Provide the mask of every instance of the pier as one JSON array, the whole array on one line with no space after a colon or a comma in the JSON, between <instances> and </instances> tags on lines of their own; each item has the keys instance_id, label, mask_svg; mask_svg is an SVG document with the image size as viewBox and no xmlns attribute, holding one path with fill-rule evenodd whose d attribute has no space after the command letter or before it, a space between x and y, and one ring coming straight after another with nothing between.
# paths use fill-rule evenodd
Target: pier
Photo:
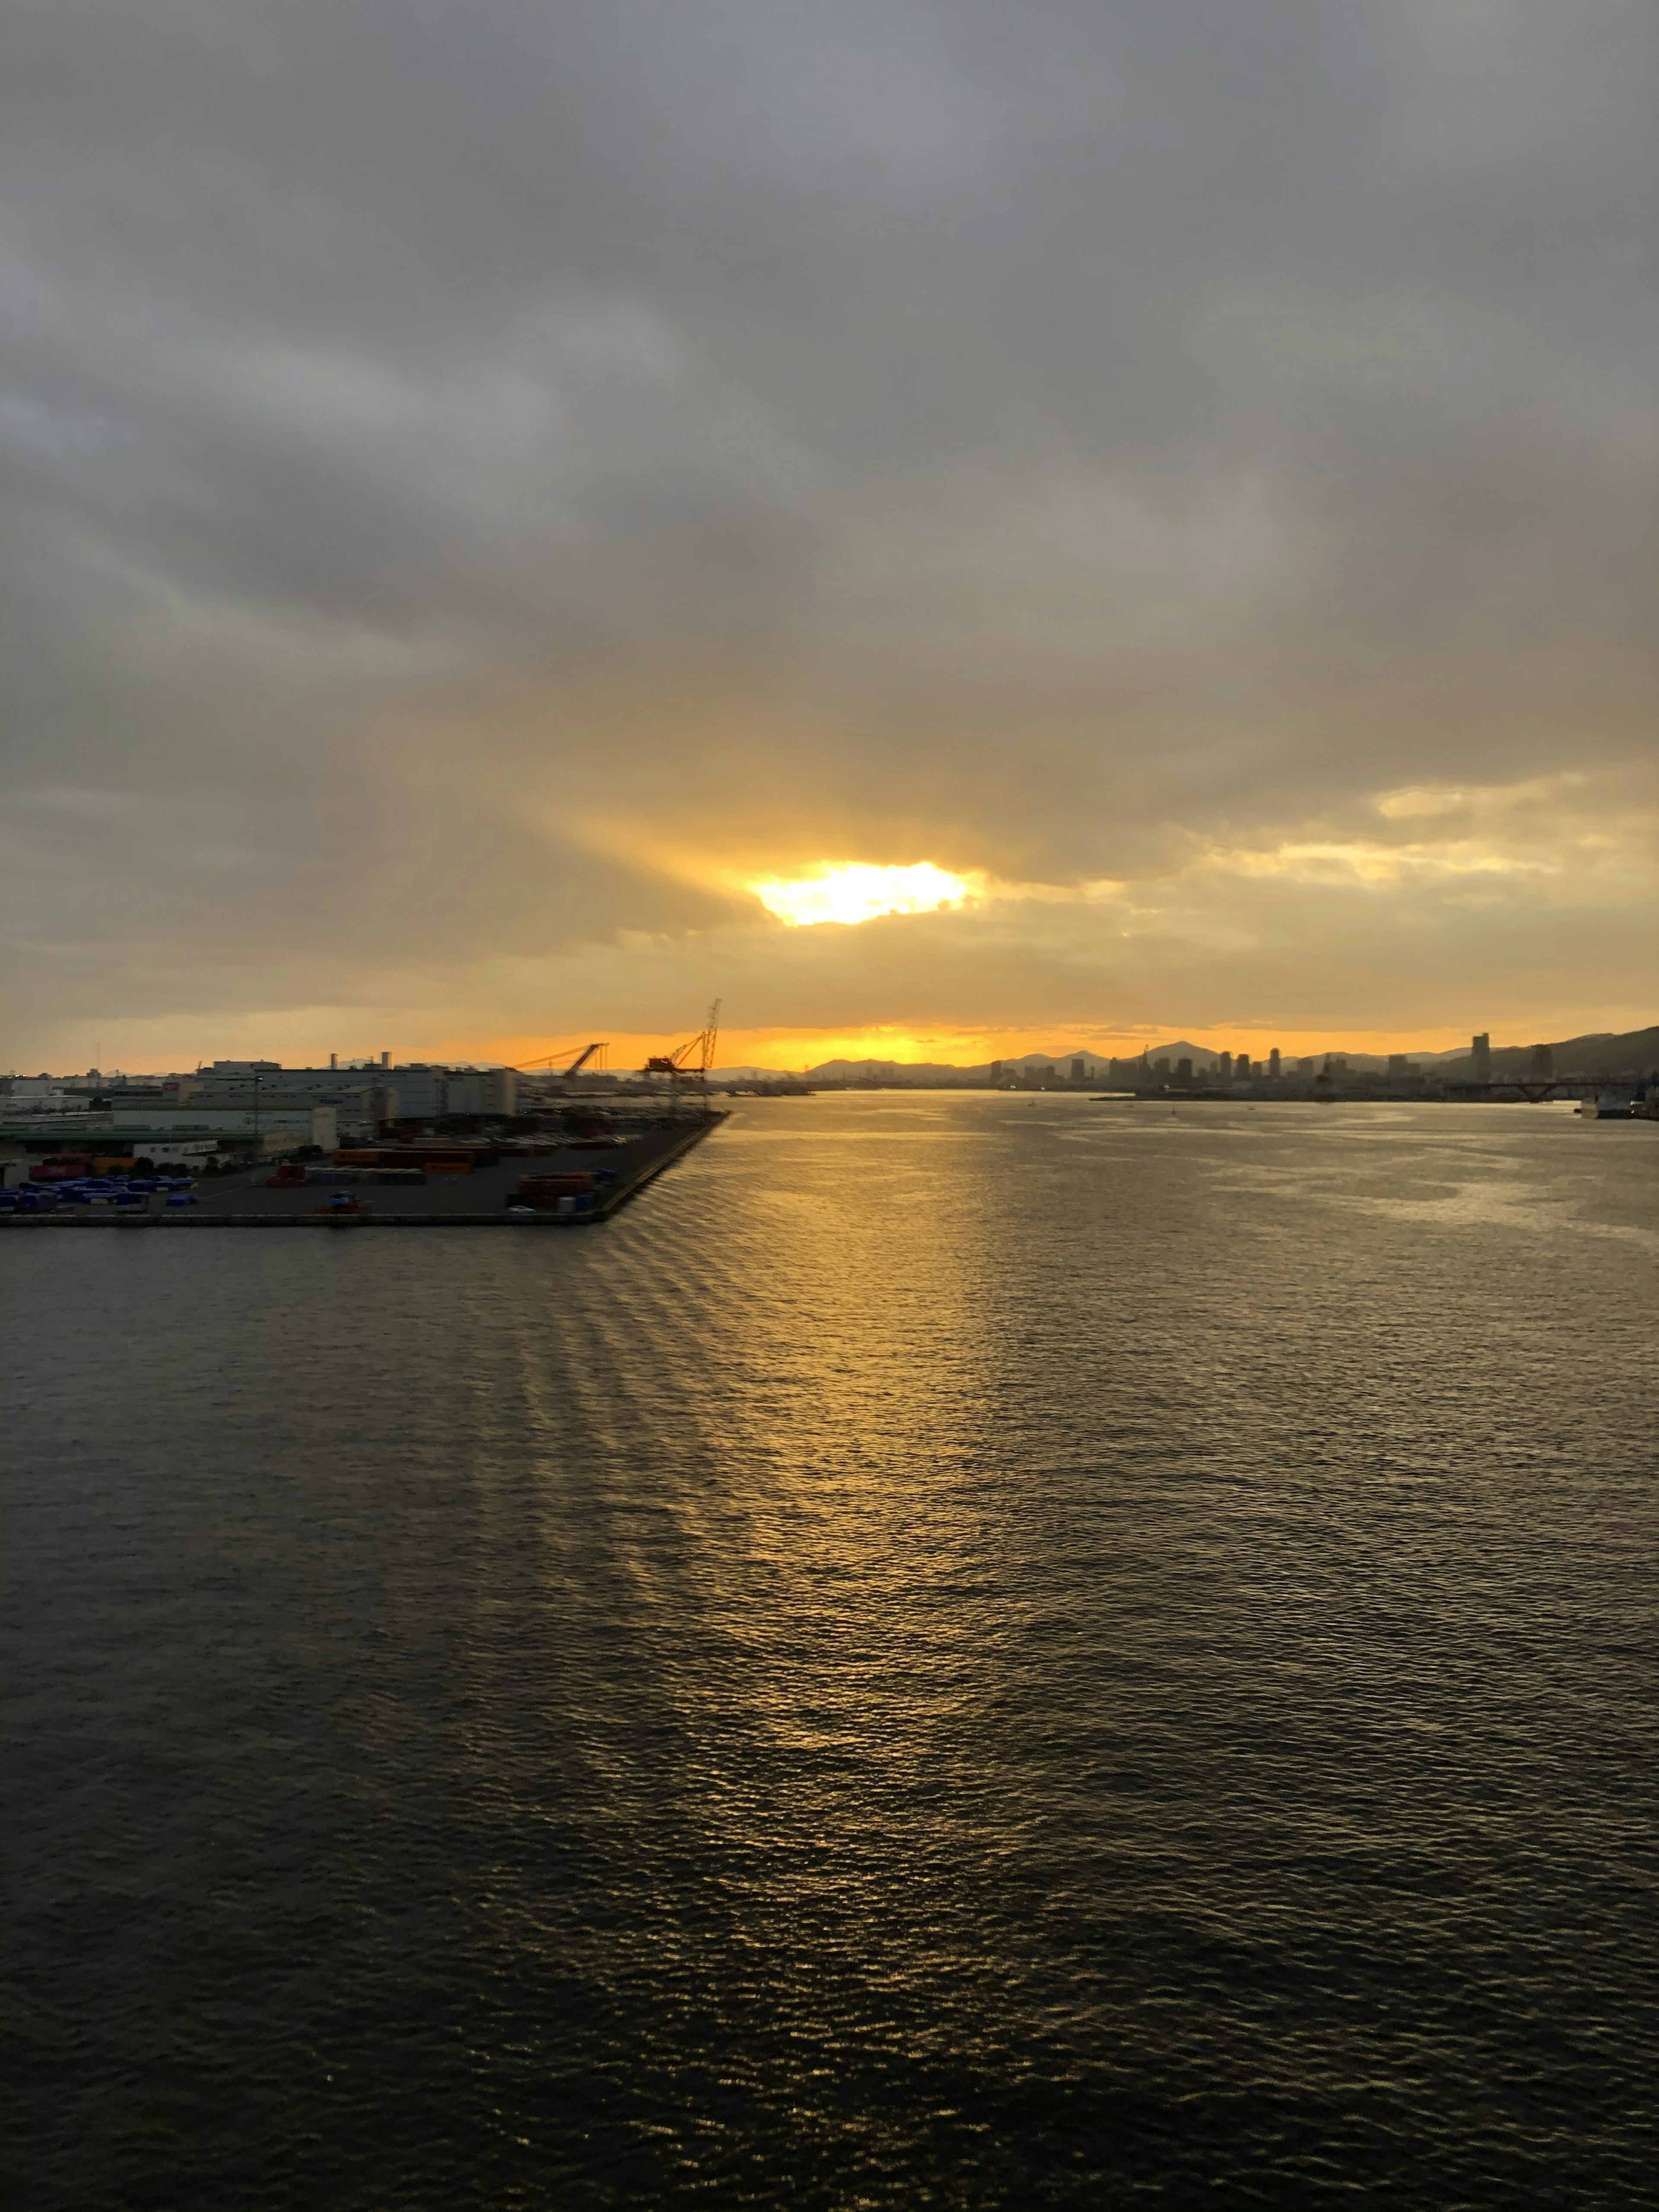
<instances>
[{"instance_id":1,"label":"pier","mask_svg":"<svg viewBox=\"0 0 1659 2212\"><path fill-rule=\"evenodd\" d=\"M462 1175L428 1177L423 1183L380 1184L370 1169L352 1182L319 1178L288 1188L267 1188L263 1176L228 1177L197 1185L196 1205L148 1210L106 1205L78 1205L37 1213L0 1212L0 1226L24 1229L94 1228L177 1230L245 1229L492 1228L530 1231L586 1227L607 1218L720 1126L726 1114L715 1110L642 1132L622 1144L601 1150L587 1144L562 1145L535 1154L509 1153ZM511 1211L522 1176L571 1175L596 1170L614 1171L615 1180L592 1190L584 1211ZM351 1192L360 1210L335 1209L330 1202L336 1188Z\"/></svg>"}]
</instances>

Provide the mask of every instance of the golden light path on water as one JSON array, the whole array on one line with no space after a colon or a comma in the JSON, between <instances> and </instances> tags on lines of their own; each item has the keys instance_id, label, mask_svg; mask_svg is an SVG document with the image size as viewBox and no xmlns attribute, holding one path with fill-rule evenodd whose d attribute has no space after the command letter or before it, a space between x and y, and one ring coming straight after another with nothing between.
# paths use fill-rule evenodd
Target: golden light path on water
<instances>
[{"instance_id":1,"label":"golden light path on water","mask_svg":"<svg viewBox=\"0 0 1659 2212\"><path fill-rule=\"evenodd\" d=\"M963 902L981 893L985 879L977 874L957 875L926 861L908 866L884 866L860 863L823 865L801 878L753 879L746 885L772 914L790 926L809 926L829 922L854 925L884 915L926 913Z\"/></svg>"}]
</instances>

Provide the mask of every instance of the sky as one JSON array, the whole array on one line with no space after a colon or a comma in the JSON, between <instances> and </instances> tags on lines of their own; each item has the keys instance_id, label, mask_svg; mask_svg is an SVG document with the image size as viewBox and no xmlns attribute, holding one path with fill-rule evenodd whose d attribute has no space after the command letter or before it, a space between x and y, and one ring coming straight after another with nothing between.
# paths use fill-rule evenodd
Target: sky
<instances>
[{"instance_id":1,"label":"sky","mask_svg":"<svg viewBox=\"0 0 1659 2212\"><path fill-rule=\"evenodd\" d=\"M6 590L2 1067L177 1066L238 1054L529 1059L566 1039L683 1036L723 1000L723 1058L792 1066L844 1052L963 1060L1060 1043L1127 1050L1173 1034L1249 1049L1527 1041L1651 1022L1659 926L1654 216L1659 18L1646 0L20 0L3 82Z\"/></svg>"}]
</instances>

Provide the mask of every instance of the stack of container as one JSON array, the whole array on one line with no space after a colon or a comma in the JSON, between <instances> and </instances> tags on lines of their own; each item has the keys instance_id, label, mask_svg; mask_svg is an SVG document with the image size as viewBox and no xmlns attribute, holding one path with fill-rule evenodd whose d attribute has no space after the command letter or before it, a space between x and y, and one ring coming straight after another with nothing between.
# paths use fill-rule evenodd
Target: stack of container
<instances>
[{"instance_id":1,"label":"stack of container","mask_svg":"<svg viewBox=\"0 0 1659 2212\"><path fill-rule=\"evenodd\" d=\"M529 1206L539 1211L567 1212L586 1212L591 1208L596 1180L592 1172L572 1171L533 1173L520 1177L515 1203Z\"/></svg>"},{"instance_id":2,"label":"stack of container","mask_svg":"<svg viewBox=\"0 0 1659 2212\"><path fill-rule=\"evenodd\" d=\"M436 1139L416 1140L394 1145L339 1148L333 1155L334 1164L339 1168L417 1169L428 1174L465 1174L475 1167L490 1164L497 1155L494 1145Z\"/></svg>"}]
</instances>

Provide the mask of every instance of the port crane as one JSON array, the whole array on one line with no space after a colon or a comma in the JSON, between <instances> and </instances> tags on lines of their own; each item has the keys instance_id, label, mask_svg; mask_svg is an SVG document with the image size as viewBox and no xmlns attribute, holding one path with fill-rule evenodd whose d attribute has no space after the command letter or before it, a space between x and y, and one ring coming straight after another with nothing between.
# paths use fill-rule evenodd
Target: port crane
<instances>
[{"instance_id":1,"label":"port crane","mask_svg":"<svg viewBox=\"0 0 1659 2212\"><path fill-rule=\"evenodd\" d=\"M678 1118L680 1083L689 1078L697 1083L704 1111L707 1108L707 1081L714 1063L722 1001L718 999L711 1005L704 1030L666 1054L648 1056L641 1073L647 1075L664 1075L669 1079L671 1115Z\"/></svg>"},{"instance_id":2,"label":"port crane","mask_svg":"<svg viewBox=\"0 0 1659 2212\"><path fill-rule=\"evenodd\" d=\"M604 1068L608 1046L603 1040L588 1043L576 1053L576 1056L560 1072L560 1084L568 1085L596 1054L596 1068ZM567 1044L556 1048L550 1053L530 1062L519 1065L514 1072L520 1074L556 1066L573 1048Z\"/></svg>"}]
</instances>

